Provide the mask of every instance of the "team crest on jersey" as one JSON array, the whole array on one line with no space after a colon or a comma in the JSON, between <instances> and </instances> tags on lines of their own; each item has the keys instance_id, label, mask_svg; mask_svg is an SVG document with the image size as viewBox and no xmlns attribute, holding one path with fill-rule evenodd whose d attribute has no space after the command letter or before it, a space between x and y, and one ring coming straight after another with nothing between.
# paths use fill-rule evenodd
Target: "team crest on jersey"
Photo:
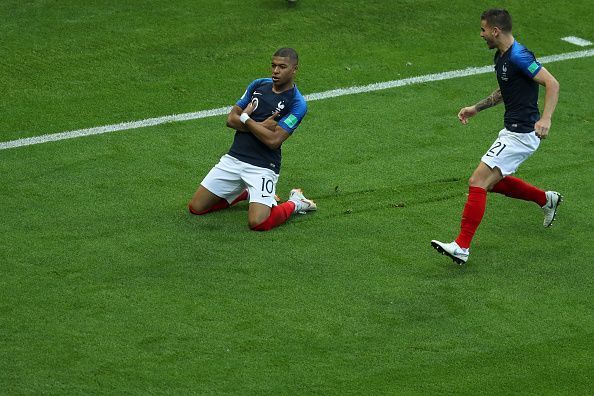
<instances>
[{"instance_id":1,"label":"team crest on jersey","mask_svg":"<svg viewBox=\"0 0 594 396\"><path fill-rule=\"evenodd\" d=\"M507 67L505 63L504 63L502 67L502 72L500 77L502 81L508 81L507 71Z\"/></svg>"},{"instance_id":2,"label":"team crest on jersey","mask_svg":"<svg viewBox=\"0 0 594 396\"><path fill-rule=\"evenodd\" d=\"M279 101L276 107L275 112L281 113L280 112L285 108L285 105L283 101Z\"/></svg>"}]
</instances>

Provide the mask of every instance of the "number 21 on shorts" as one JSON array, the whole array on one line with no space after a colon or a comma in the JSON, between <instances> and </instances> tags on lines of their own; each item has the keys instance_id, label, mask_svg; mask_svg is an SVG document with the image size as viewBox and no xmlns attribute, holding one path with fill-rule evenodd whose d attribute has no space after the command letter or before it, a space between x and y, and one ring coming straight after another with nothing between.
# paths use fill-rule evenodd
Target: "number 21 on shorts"
<instances>
[{"instance_id":1,"label":"number 21 on shorts","mask_svg":"<svg viewBox=\"0 0 594 396\"><path fill-rule=\"evenodd\" d=\"M486 154L486 155L490 157L499 156L504 149L506 148L506 144L501 143L500 141L496 141Z\"/></svg>"}]
</instances>

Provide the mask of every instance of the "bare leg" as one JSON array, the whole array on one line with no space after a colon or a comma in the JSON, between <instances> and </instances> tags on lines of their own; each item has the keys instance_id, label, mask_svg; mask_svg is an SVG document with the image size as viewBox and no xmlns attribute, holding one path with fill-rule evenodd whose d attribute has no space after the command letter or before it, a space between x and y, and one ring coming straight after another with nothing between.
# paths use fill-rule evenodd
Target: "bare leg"
<instances>
[{"instance_id":1,"label":"bare leg","mask_svg":"<svg viewBox=\"0 0 594 396\"><path fill-rule=\"evenodd\" d=\"M500 169L496 167L492 169L489 166L482 162L481 161L471 176L469 180L469 186L474 187L479 187L487 191L491 190L493 186L503 179Z\"/></svg>"},{"instance_id":2,"label":"bare leg","mask_svg":"<svg viewBox=\"0 0 594 396\"><path fill-rule=\"evenodd\" d=\"M248 226L252 229L264 222L270 216L271 212L271 208L266 205L257 202L253 202L249 204L248 215Z\"/></svg>"},{"instance_id":3,"label":"bare leg","mask_svg":"<svg viewBox=\"0 0 594 396\"><path fill-rule=\"evenodd\" d=\"M223 207L228 207L229 205L226 200L223 199L214 194L201 185L199 187L190 201L188 207L191 212L195 214L204 214L210 211L216 205L221 205L221 207L217 209L223 209Z\"/></svg>"}]
</instances>

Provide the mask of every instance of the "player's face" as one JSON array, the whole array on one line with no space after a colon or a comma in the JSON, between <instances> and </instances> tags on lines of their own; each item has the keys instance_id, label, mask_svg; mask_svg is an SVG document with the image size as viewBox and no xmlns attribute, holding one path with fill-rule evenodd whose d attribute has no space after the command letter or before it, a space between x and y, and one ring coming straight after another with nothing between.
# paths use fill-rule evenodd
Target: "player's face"
<instances>
[{"instance_id":1,"label":"player's face","mask_svg":"<svg viewBox=\"0 0 594 396\"><path fill-rule=\"evenodd\" d=\"M271 67L273 84L277 87L284 87L287 85L292 84L293 80L295 74L297 69L297 65L293 64L288 57L272 57Z\"/></svg>"},{"instance_id":2,"label":"player's face","mask_svg":"<svg viewBox=\"0 0 594 396\"><path fill-rule=\"evenodd\" d=\"M486 42L489 48L492 49L497 47L496 40L499 34L499 28L489 26L486 20L481 20L481 31L480 35Z\"/></svg>"}]
</instances>

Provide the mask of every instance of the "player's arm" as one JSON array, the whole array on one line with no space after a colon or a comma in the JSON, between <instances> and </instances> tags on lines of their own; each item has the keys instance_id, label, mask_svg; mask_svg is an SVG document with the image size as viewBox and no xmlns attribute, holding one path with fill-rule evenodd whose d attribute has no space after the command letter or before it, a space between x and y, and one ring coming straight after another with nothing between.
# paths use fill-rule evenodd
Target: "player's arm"
<instances>
[{"instance_id":1,"label":"player's arm","mask_svg":"<svg viewBox=\"0 0 594 396\"><path fill-rule=\"evenodd\" d=\"M240 121L240 116L251 102L253 93L258 86L267 79L256 79L250 83L243 95L234 105L228 115L226 123L227 126L240 132L250 132L248 128ZM275 121L273 117L260 122L266 127L273 130L277 126Z\"/></svg>"},{"instance_id":2,"label":"player's arm","mask_svg":"<svg viewBox=\"0 0 594 396\"><path fill-rule=\"evenodd\" d=\"M251 132L240 120L240 116L245 110L235 104L228 115L226 125L230 128L234 129L241 132ZM278 113L275 113L263 121L257 123L272 131L274 131L276 127L277 123L274 119Z\"/></svg>"},{"instance_id":3,"label":"player's arm","mask_svg":"<svg viewBox=\"0 0 594 396\"><path fill-rule=\"evenodd\" d=\"M551 124L551 119L557 103L558 102L559 88L559 83L551 73L543 67L537 73L533 78L536 82L545 87L545 102L543 111L540 119L535 124L535 132L538 137L542 139L547 137Z\"/></svg>"},{"instance_id":4,"label":"player's arm","mask_svg":"<svg viewBox=\"0 0 594 396\"><path fill-rule=\"evenodd\" d=\"M290 134L281 127L277 125L273 131L272 131L259 123L249 118L245 124L253 135L254 135L267 146L272 149L277 149L281 146L284 141L290 137Z\"/></svg>"},{"instance_id":5,"label":"player's arm","mask_svg":"<svg viewBox=\"0 0 594 396\"><path fill-rule=\"evenodd\" d=\"M230 128L243 132L249 132L247 126L241 123L240 119L243 109L237 105L234 105L229 113L227 118L226 125Z\"/></svg>"},{"instance_id":6,"label":"player's arm","mask_svg":"<svg viewBox=\"0 0 594 396\"><path fill-rule=\"evenodd\" d=\"M458 117L462 124L467 124L469 118L474 116L481 111L494 106L502 102L503 101L501 92L499 88L492 92L491 95L472 106L462 108L458 113Z\"/></svg>"},{"instance_id":7,"label":"player's arm","mask_svg":"<svg viewBox=\"0 0 594 396\"><path fill-rule=\"evenodd\" d=\"M267 146L272 149L278 149L286 139L290 138L290 134L284 129L282 127L275 124L274 129L267 128L263 123L257 122L247 116L243 123L251 133ZM251 102L242 112L248 116L253 112L253 107ZM272 120L276 116L276 112L266 120ZM242 122L241 118L245 116L240 115L239 121Z\"/></svg>"}]
</instances>

